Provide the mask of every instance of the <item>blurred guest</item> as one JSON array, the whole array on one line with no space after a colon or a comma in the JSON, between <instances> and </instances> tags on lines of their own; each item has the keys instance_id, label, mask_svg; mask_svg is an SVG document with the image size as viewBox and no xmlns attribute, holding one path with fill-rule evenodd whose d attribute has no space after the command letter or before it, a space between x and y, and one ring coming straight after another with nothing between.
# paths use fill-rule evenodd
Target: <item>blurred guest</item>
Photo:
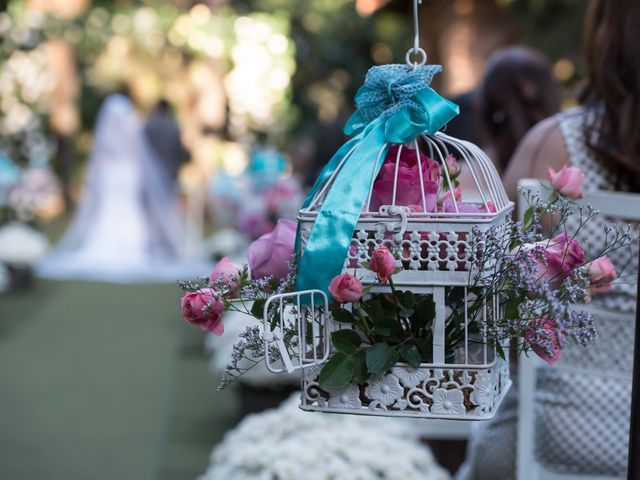
<instances>
[{"instance_id":1,"label":"blurred guest","mask_svg":"<svg viewBox=\"0 0 640 480\"><path fill-rule=\"evenodd\" d=\"M592 0L587 18L586 43L588 74L586 85L579 94L580 106L544 120L527 134L506 171L505 184L511 197L515 198L518 181L524 177L546 178L548 167L558 170L567 164L580 168L585 176L583 191L608 190L640 191L640 51L637 46L640 41L640 3L636 0ZM601 312L597 319L598 335L588 350L569 344L562 350L563 357L554 368L544 369L544 377L533 392L535 403L535 449L536 461L548 469L574 474L625 477L627 468L631 381L636 300L637 251L630 255L622 249L608 254L617 272L626 272L624 280L616 284L611 291L594 295L591 304ZM518 407L517 390L512 389L494 419L478 427L473 435L466 464L458 474L457 479L515 479L516 430ZM611 219L597 217L577 235L579 241L597 250L604 235L605 224Z\"/></svg>"},{"instance_id":2,"label":"blurred guest","mask_svg":"<svg viewBox=\"0 0 640 480\"><path fill-rule=\"evenodd\" d=\"M169 104L165 99L161 99L147 119L145 127L145 133L154 152L157 157L166 171L169 178L175 186L180 167L190 158L189 153L182 144L179 126L175 120Z\"/></svg>"},{"instance_id":3,"label":"blurred guest","mask_svg":"<svg viewBox=\"0 0 640 480\"><path fill-rule=\"evenodd\" d=\"M445 134L480 145L486 145L488 136L481 113L481 99L479 87L452 98L450 99L460 107L460 113L448 122L446 126Z\"/></svg>"},{"instance_id":4,"label":"blurred guest","mask_svg":"<svg viewBox=\"0 0 640 480\"><path fill-rule=\"evenodd\" d=\"M479 91L481 114L488 137L487 151L501 172L505 170L518 144L529 130L540 121L559 111L561 100L561 88L553 77L550 63L543 54L530 48L515 46L496 51L489 59L487 68Z\"/></svg>"}]
</instances>

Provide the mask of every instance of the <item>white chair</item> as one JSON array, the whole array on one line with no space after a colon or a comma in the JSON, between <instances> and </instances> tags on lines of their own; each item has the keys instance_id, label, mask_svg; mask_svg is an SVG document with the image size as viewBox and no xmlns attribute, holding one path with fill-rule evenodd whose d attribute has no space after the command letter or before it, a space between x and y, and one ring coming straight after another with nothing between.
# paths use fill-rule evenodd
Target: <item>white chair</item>
<instances>
[{"instance_id":1,"label":"white chair","mask_svg":"<svg viewBox=\"0 0 640 480\"><path fill-rule=\"evenodd\" d=\"M594 374L593 371L589 372L557 365L550 367L534 355L527 356L521 355L519 360L518 377L519 392L517 454L517 480L612 480L625 477L590 476L560 473L548 470L536 462L535 453L535 411L535 390L537 383L537 374L546 368L570 370L574 374ZM589 203L604 216L623 219L627 221L640 221L640 195L614 192L599 191L591 193L585 201ZM519 181L519 186L533 193L539 193L541 198L545 198L550 191L538 180L527 179ZM518 209L518 217L522 219L527 206L522 190L519 194ZM609 319L616 316L610 312L603 312ZM628 315L620 315L619 320L628 319ZM591 311L597 315L598 309L591 307Z\"/></svg>"}]
</instances>

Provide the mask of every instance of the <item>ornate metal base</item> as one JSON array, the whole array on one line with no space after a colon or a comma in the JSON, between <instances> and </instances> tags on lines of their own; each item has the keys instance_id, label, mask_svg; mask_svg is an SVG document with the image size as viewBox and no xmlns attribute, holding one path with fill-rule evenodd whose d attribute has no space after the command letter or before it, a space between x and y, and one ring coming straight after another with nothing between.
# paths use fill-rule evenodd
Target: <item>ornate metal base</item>
<instances>
[{"instance_id":1,"label":"ornate metal base","mask_svg":"<svg viewBox=\"0 0 640 480\"><path fill-rule=\"evenodd\" d=\"M406 364L399 364L383 375L372 376L366 384L352 384L342 389L322 390L317 382L318 368L306 369L302 382L301 410L368 415L469 420L484 420L492 418L512 383L509 377L508 363L498 357L492 364L473 366L423 364L418 368L413 368Z\"/></svg>"}]
</instances>

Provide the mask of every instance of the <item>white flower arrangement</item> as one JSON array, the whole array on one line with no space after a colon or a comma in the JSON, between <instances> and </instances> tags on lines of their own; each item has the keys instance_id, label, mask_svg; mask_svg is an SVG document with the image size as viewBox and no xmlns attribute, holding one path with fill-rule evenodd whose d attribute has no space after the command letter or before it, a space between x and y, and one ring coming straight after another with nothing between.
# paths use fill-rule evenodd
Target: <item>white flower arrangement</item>
<instances>
[{"instance_id":1,"label":"white flower arrangement","mask_svg":"<svg viewBox=\"0 0 640 480\"><path fill-rule=\"evenodd\" d=\"M395 479L446 480L450 478L449 474L436 464L430 451L427 447L419 443L417 435L410 422L379 418L338 415L312 415L298 410L299 399L294 395L278 409L248 416L233 430L228 432L221 444L213 450L209 468L199 480L344 480Z\"/></svg>"},{"instance_id":2,"label":"white flower arrangement","mask_svg":"<svg viewBox=\"0 0 640 480\"><path fill-rule=\"evenodd\" d=\"M44 234L33 228L23 223L17 222L12 222L0 227L0 263L19 266L28 266L32 265L42 257L50 246L47 238Z\"/></svg>"}]
</instances>

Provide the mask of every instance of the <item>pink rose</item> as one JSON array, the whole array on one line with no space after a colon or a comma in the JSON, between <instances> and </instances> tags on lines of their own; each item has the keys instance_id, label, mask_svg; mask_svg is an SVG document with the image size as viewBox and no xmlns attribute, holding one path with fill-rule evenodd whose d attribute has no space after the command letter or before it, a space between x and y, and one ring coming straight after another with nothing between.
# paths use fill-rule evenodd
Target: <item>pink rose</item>
<instances>
[{"instance_id":1,"label":"pink rose","mask_svg":"<svg viewBox=\"0 0 640 480\"><path fill-rule=\"evenodd\" d=\"M340 274L333 278L328 288L329 291L337 302L342 303L348 303L357 301L362 297L363 291L363 287L360 281L355 276L348 274Z\"/></svg>"},{"instance_id":2,"label":"pink rose","mask_svg":"<svg viewBox=\"0 0 640 480\"><path fill-rule=\"evenodd\" d=\"M548 176L551 186L557 193L570 199L579 199L585 196L581 189L583 183L585 178L584 174L576 167L569 167L565 166L560 171L556 172L550 166L548 169Z\"/></svg>"},{"instance_id":3,"label":"pink rose","mask_svg":"<svg viewBox=\"0 0 640 480\"><path fill-rule=\"evenodd\" d=\"M199 290L194 292L189 292L184 295L181 300L181 305L182 315L186 322L199 326L203 331L212 332L217 336L221 336L224 331L224 326L222 320L222 314L224 307L223 301L218 298L209 290Z\"/></svg>"},{"instance_id":4,"label":"pink rose","mask_svg":"<svg viewBox=\"0 0 640 480\"><path fill-rule=\"evenodd\" d=\"M390 279L395 270L396 264L394 256L387 247L379 247L372 253L370 264L370 269L377 274L377 276L380 282L385 283Z\"/></svg>"},{"instance_id":5,"label":"pink rose","mask_svg":"<svg viewBox=\"0 0 640 480\"><path fill-rule=\"evenodd\" d=\"M461 170L460 166L453 155L452 154L448 154L445 160L446 162L448 172L450 177L453 178L457 177Z\"/></svg>"},{"instance_id":6,"label":"pink rose","mask_svg":"<svg viewBox=\"0 0 640 480\"><path fill-rule=\"evenodd\" d=\"M236 295L238 286L237 280L242 268L238 265L231 261L228 257L224 257L215 266L210 275L210 281L213 283L222 280L229 289L229 295L232 299Z\"/></svg>"},{"instance_id":7,"label":"pink rose","mask_svg":"<svg viewBox=\"0 0 640 480\"><path fill-rule=\"evenodd\" d=\"M550 365L552 365L559 360L562 354L562 349L556 324L545 316L545 317L533 320L528 323L527 329L525 334L525 338L531 348L536 354Z\"/></svg>"},{"instance_id":8,"label":"pink rose","mask_svg":"<svg viewBox=\"0 0 640 480\"><path fill-rule=\"evenodd\" d=\"M417 156L415 150L403 147L400 155L397 176L395 205L420 207L418 211L424 211L420 181L420 171L418 167ZM395 145L390 148L380 171L374 183L371 204L371 210L375 211L382 205L391 205L393 201L393 195L397 153L399 147ZM424 187L426 208L428 212L436 212L440 179L440 164L420 153L420 164Z\"/></svg>"},{"instance_id":9,"label":"pink rose","mask_svg":"<svg viewBox=\"0 0 640 480\"><path fill-rule=\"evenodd\" d=\"M591 286L590 288L591 292L605 292L610 290L613 288L611 284L616 278L617 275L615 267L608 256L603 256L587 264L585 267L590 276Z\"/></svg>"},{"instance_id":10,"label":"pink rose","mask_svg":"<svg viewBox=\"0 0 640 480\"><path fill-rule=\"evenodd\" d=\"M577 240L571 239L566 231L565 231L550 240L544 251L545 258L549 261L560 263L567 274L575 268L583 264L585 259L585 254L583 248Z\"/></svg>"},{"instance_id":11,"label":"pink rose","mask_svg":"<svg viewBox=\"0 0 640 480\"><path fill-rule=\"evenodd\" d=\"M272 232L265 234L250 244L248 251L248 262L252 278L256 279L271 276L277 281L286 277L289 271L289 263L293 255L296 235L296 222L285 219L280 219Z\"/></svg>"},{"instance_id":12,"label":"pink rose","mask_svg":"<svg viewBox=\"0 0 640 480\"><path fill-rule=\"evenodd\" d=\"M538 283L546 279L549 283L550 287L554 289L558 288L566 278L570 275L572 270L584 263L585 255L583 248L578 241L574 239L570 239L566 231L549 240L540 242L533 245L527 245L523 246L524 251L532 251L536 255L538 273L537 278Z\"/></svg>"}]
</instances>

